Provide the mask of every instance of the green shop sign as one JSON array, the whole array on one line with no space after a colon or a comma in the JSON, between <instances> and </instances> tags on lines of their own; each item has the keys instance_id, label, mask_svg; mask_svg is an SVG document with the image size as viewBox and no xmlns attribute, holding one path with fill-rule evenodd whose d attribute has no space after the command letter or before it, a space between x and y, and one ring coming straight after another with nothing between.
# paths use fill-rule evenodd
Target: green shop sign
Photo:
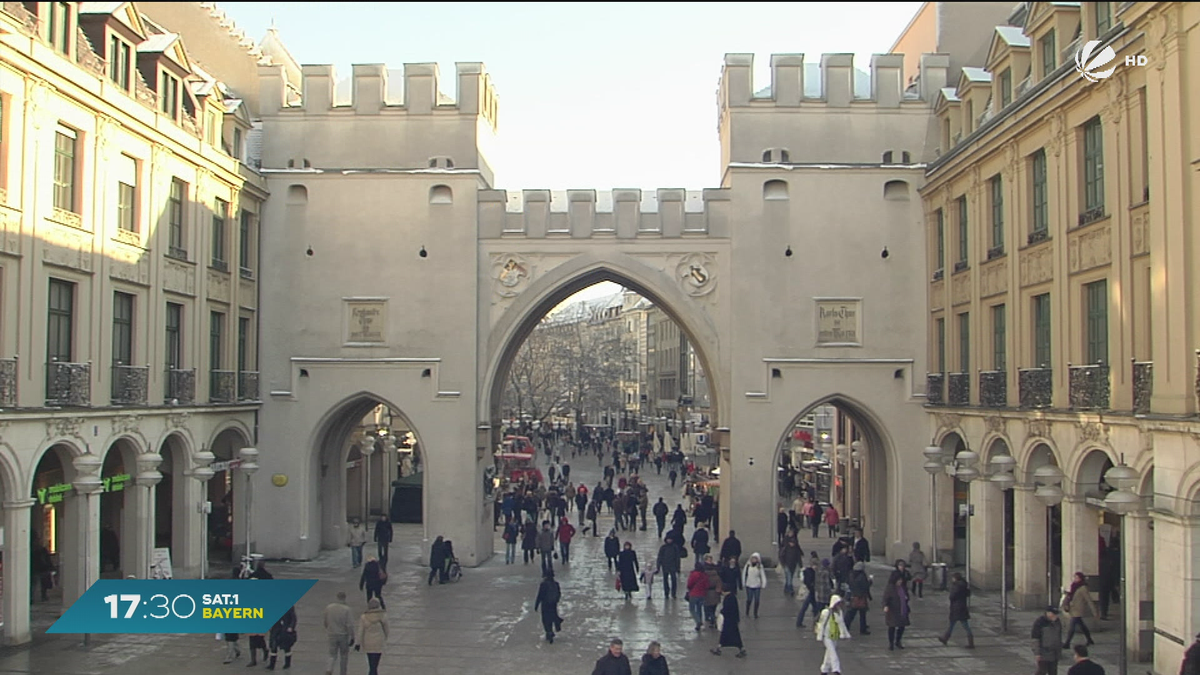
<instances>
[{"instance_id":1,"label":"green shop sign","mask_svg":"<svg viewBox=\"0 0 1200 675\"><path fill-rule=\"evenodd\" d=\"M42 505L59 503L63 501L64 495L73 489L73 485L68 483L61 483L36 490L36 496L38 503ZM131 478L130 473L101 478L102 488L101 492L122 492Z\"/></svg>"}]
</instances>

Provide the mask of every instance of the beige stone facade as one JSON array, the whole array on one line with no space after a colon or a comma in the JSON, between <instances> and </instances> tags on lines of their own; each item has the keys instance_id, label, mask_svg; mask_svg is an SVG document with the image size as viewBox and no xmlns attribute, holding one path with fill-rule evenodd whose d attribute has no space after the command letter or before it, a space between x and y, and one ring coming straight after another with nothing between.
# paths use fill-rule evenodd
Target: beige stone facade
<instances>
[{"instance_id":1,"label":"beige stone facade","mask_svg":"<svg viewBox=\"0 0 1200 675\"><path fill-rule=\"evenodd\" d=\"M1195 607L1200 594L1196 493L1200 490L1195 347L1200 308L1188 279L1197 262L1197 154L1186 111L1200 104L1196 65L1185 57L1183 45L1200 35L1200 7L1190 3L1029 3L1011 25L996 27L986 58L965 68L957 82L950 82L936 103L936 158L922 192L927 222L931 433L950 453L967 446L986 462L999 453L1016 458L1017 487L1007 498L988 481L971 483L970 565L975 583L998 588L1004 543L1002 534L1006 499L1015 597L1027 607L1055 600L1073 572L1101 573L1099 540L1119 531L1128 590L1121 603L1130 621L1130 652L1155 663L1156 672L1176 672L1182 650L1200 627ZM1105 471L1123 460L1139 472L1143 507L1124 519L1104 512ZM1075 53L1092 39L1116 50L1110 78L1089 81L1075 68ZM1034 495L1034 470L1048 462L1062 468L1066 499L1050 512ZM941 543L952 541L952 508L964 502L967 488L948 477L938 482Z\"/></svg>"},{"instance_id":2,"label":"beige stone facade","mask_svg":"<svg viewBox=\"0 0 1200 675\"><path fill-rule=\"evenodd\" d=\"M8 643L29 641L30 543L38 540L52 551L66 606L101 573L99 531L110 526L121 542L118 574L147 577L153 547L169 547L176 576L195 576L200 570L204 517L196 509L201 501L221 502L229 470L204 483L190 478L202 451L227 461L254 441L257 409L257 226L267 194L265 180L240 162L252 117L234 91L191 59L180 35L149 21L132 3L39 3L5 3L0 14L0 320L0 489L3 505L3 632ZM243 50L232 58L258 60Z\"/></svg>"}]
</instances>

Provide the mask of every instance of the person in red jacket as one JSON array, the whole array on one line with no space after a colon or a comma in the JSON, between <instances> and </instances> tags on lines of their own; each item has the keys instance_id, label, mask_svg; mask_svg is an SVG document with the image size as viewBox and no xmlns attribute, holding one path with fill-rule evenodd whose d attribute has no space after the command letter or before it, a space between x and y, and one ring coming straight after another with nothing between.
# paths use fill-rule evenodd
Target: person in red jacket
<instances>
[{"instance_id":1,"label":"person in red jacket","mask_svg":"<svg viewBox=\"0 0 1200 675\"><path fill-rule=\"evenodd\" d=\"M704 602L709 589L709 579L702 562L698 561L696 566L690 574L686 583L689 610L695 622L695 631L701 632L704 620Z\"/></svg>"},{"instance_id":2,"label":"person in red jacket","mask_svg":"<svg viewBox=\"0 0 1200 675\"><path fill-rule=\"evenodd\" d=\"M557 537L559 544L561 560L564 565L569 563L570 545L572 540L576 533L576 528L570 524L568 518L562 516L557 532Z\"/></svg>"}]
</instances>

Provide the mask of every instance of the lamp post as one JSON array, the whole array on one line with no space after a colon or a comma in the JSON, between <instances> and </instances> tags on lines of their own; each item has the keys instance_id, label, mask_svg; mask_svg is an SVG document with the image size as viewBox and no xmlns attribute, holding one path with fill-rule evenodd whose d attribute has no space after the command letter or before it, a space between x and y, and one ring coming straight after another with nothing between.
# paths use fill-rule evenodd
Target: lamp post
<instances>
[{"instance_id":1,"label":"lamp post","mask_svg":"<svg viewBox=\"0 0 1200 675\"><path fill-rule=\"evenodd\" d=\"M245 530L246 542L246 559L252 563L251 550L252 540L251 533L252 477L259 468L257 461L259 453L256 448L242 448L239 453L241 460L238 470L246 476Z\"/></svg>"},{"instance_id":2,"label":"lamp post","mask_svg":"<svg viewBox=\"0 0 1200 675\"><path fill-rule=\"evenodd\" d=\"M837 483L838 475L838 465L844 454L846 458L846 468L841 471L842 476L841 509L842 513L849 513L848 491L849 487L849 472L850 454L848 446L844 444L839 444L835 446L835 452L834 461L832 465L833 469L832 484L830 490L830 503L834 503L834 495Z\"/></svg>"},{"instance_id":3,"label":"lamp post","mask_svg":"<svg viewBox=\"0 0 1200 675\"><path fill-rule=\"evenodd\" d=\"M195 466L189 475L201 485L201 498L197 503L197 510L201 517L200 542L200 568L199 575L200 579L205 579L208 560L207 554L208 534L208 515L210 511L210 504L204 491L208 482L215 474L210 465L215 459L215 455L207 450L202 450L193 457Z\"/></svg>"},{"instance_id":4,"label":"lamp post","mask_svg":"<svg viewBox=\"0 0 1200 675\"><path fill-rule=\"evenodd\" d=\"M1137 471L1126 465L1122 455L1120 463L1106 472L1104 478L1107 483L1116 489L1106 495L1103 508L1120 516L1120 530L1123 534L1125 530L1125 515L1140 506L1140 497L1132 491L1140 479ZM1127 649L1128 637L1128 612L1122 607L1120 630L1119 675L1127 675L1128 661ZM1127 608L1129 604L1126 594L1125 557L1120 551L1120 597Z\"/></svg>"},{"instance_id":5,"label":"lamp post","mask_svg":"<svg viewBox=\"0 0 1200 675\"><path fill-rule=\"evenodd\" d=\"M99 475L102 468L102 460L95 455L89 453L75 457L72 461L73 467L76 472L76 478L72 482L76 492L84 496L85 503L84 532L84 559L82 579L82 592L80 596L87 591L92 582L90 578L90 563L95 552L93 548L93 527L91 503L93 497L103 489L103 484ZM86 648L90 642L90 634L85 633L83 637L83 643Z\"/></svg>"},{"instance_id":6,"label":"lamp post","mask_svg":"<svg viewBox=\"0 0 1200 675\"><path fill-rule=\"evenodd\" d=\"M927 460L923 467L931 476L931 508L933 525L932 526L932 562L937 564L939 553L938 528L936 479L938 474L944 472L944 466L942 461L943 451L941 447L936 445L930 445L925 448L923 453Z\"/></svg>"},{"instance_id":7,"label":"lamp post","mask_svg":"<svg viewBox=\"0 0 1200 675\"><path fill-rule=\"evenodd\" d=\"M1055 592L1053 579L1052 550L1052 532L1051 509L1061 503L1063 499L1063 492L1060 485L1064 477L1063 472L1056 465L1046 464L1035 470L1033 478L1038 486L1035 491L1035 496L1047 507L1046 514L1046 565L1048 604L1055 605Z\"/></svg>"},{"instance_id":8,"label":"lamp post","mask_svg":"<svg viewBox=\"0 0 1200 675\"><path fill-rule=\"evenodd\" d=\"M364 434L361 443L361 448L360 453L363 459L364 472L363 476L363 480L365 487L365 515L364 522L369 522L371 514L371 494L372 490L371 473L371 458L375 452L375 447L376 437L370 434Z\"/></svg>"},{"instance_id":9,"label":"lamp post","mask_svg":"<svg viewBox=\"0 0 1200 675\"><path fill-rule=\"evenodd\" d=\"M863 455L862 451L863 445L860 440L855 440L850 445L851 450L849 459L850 473L849 485L853 492L850 500L850 504L853 508L853 517L859 521L858 526L862 528L861 489L861 473L859 463Z\"/></svg>"},{"instance_id":10,"label":"lamp post","mask_svg":"<svg viewBox=\"0 0 1200 675\"><path fill-rule=\"evenodd\" d=\"M993 469L989 481L1001 490L1002 498L1001 512L1002 516L1001 541L1002 574L1001 585L1001 628L1004 633L1008 633L1008 573L1007 532L1008 528L1007 507L1007 492L1012 489L1015 483L1013 472L1016 461L1009 453L992 457L990 464Z\"/></svg>"},{"instance_id":11,"label":"lamp post","mask_svg":"<svg viewBox=\"0 0 1200 675\"><path fill-rule=\"evenodd\" d=\"M966 448L955 455L955 474L957 479L967 484L966 501L966 560L965 579L969 589L971 576L971 513L970 484L981 476L976 466L979 458L976 453Z\"/></svg>"},{"instance_id":12,"label":"lamp post","mask_svg":"<svg viewBox=\"0 0 1200 675\"><path fill-rule=\"evenodd\" d=\"M135 483L146 488L145 493L147 521L147 544L148 548L146 561L145 578L149 579L153 578L152 572L153 564L153 552L155 548L155 519L154 488L164 478L158 469L163 457L158 453L144 453L137 457L138 472Z\"/></svg>"}]
</instances>

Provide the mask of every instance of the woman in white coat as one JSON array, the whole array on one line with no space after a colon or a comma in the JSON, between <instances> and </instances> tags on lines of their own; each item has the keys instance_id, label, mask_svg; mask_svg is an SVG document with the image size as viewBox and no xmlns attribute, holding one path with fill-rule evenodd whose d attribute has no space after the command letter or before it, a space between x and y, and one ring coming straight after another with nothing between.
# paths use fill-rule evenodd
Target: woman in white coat
<instances>
[{"instance_id":1,"label":"woman in white coat","mask_svg":"<svg viewBox=\"0 0 1200 675\"><path fill-rule=\"evenodd\" d=\"M743 571L742 581L747 593L746 600L746 614L748 618L751 614L752 605L754 618L758 618L761 591L765 588L767 580L764 567L759 553L755 552L751 556Z\"/></svg>"},{"instance_id":2,"label":"woman in white coat","mask_svg":"<svg viewBox=\"0 0 1200 675\"><path fill-rule=\"evenodd\" d=\"M824 675L832 674L841 675L840 662L837 650L838 640L851 638L843 618L842 603L842 596L832 595L828 608L823 610L816 624L816 639L825 645L825 653L820 672Z\"/></svg>"}]
</instances>

